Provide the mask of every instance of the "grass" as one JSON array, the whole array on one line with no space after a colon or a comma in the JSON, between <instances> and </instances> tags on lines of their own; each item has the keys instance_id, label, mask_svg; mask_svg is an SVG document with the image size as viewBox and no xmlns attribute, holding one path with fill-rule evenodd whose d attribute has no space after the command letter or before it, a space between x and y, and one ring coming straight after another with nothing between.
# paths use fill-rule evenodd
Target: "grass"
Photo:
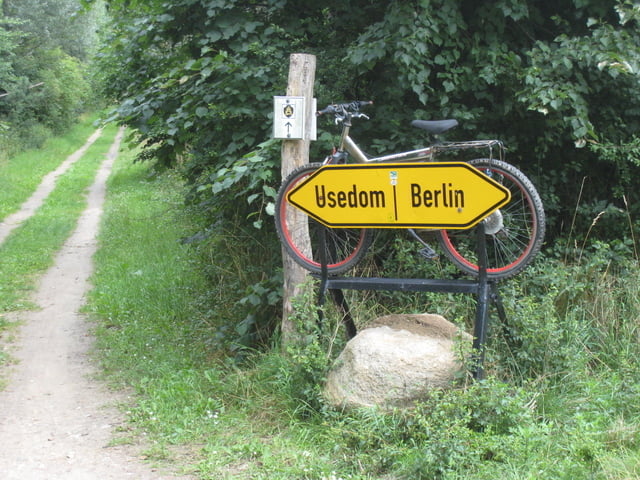
<instances>
[{"instance_id":1,"label":"grass","mask_svg":"<svg viewBox=\"0 0 640 480\"><path fill-rule=\"evenodd\" d=\"M146 439L146 457L153 462L174 462L177 468L203 479L310 480L464 480L515 479L627 480L639 478L640 464L640 294L640 270L632 259L612 269L605 246L596 254L582 255L580 264L563 264L547 259L500 288L510 324L495 323L487 353L488 379L433 394L413 410L384 412L373 409L341 411L324 404L319 389L327 365L328 335L316 325L314 299L302 298L296 306L297 320L308 342L282 354L276 338L272 349L247 354L239 362L219 336L234 336L247 311L236 301L248 291L237 280L254 266L237 238L213 238L201 247L180 241L198 228L193 213L183 205L183 185L174 173L155 174L148 164L133 163L135 151L123 151L109 181L94 278L88 306L97 339L95 355L110 384L134 391L134 402L126 406L129 422L111 442L115 445ZM44 208L10 237L2 250L2 309L20 309L35 275L46 267L82 208L82 194L99 162L87 158L64 176ZM328 312L327 332L333 331L336 319ZM106 151L112 131L97 152ZM465 308L453 308L461 316ZM212 282L211 271L220 282Z\"/></svg>"},{"instance_id":2,"label":"grass","mask_svg":"<svg viewBox=\"0 0 640 480\"><path fill-rule=\"evenodd\" d=\"M584 479L625 480L637 478L640 458L640 367L637 360L640 305L638 268L631 262L621 278L606 270L606 262L568 267L545 261L502 290L514 339L501 336L497 328L488 352L488 380L434 395L413 411L386 413L373 410L341 412L324 405L316 388L326 366L326 343L319 337L285 358L276 347L235 364L212 339L224 325L233 325L243 319L238 310L234 316L231 287L234 268L220 290L212 285L196 249L179 241L195 229L190 212L183 207L180 181L172 175L150 176L146 165L134 164L126 156L120 159L111 181L91 308L95 316L101 362L111 381L134 388L138 396L128 413L133 426L151 442L147 456L157 461L172 459L186 470L204 479L306 479L311 480L418 479ZM312 301L299 305L300 316L313 329L315 314ZM241 265L244 259L234 256L233 244L212 242L227 247L228 265Z\"/></svg>"},{"instance_id":3,"label":"grass","mask_svg":"<svg viewBox=\"0 0 640 480\"><path fill-rule=\"evenodd\" d=\"M55 254L74 228L78 217L86 205L85 198L86 190L92 182L96 172L115 136L116 126L106 127L102 135L77 163L63 176L59 178L54 189L42 206L35 214L12 232L0 246L0 313L23 309L29 306L29 295L34 286L36 276L51 265ZM73 152L83 144L86 139L83 132L79 137L76 130L70 138L77 141L74 148L70 142L53 142L52 145L66 144L66 149L53 148L57 155L62 151L63 158L58 157L58 163L64 159L67 152ZM15 195L10 191L1 191L0 196L0 206L15 201ZM19 160L39 158L38 152L32 152L27 156L22 156ZM18 170L7 164L5 167L15 175ZM52 158L54 154L43 154L41 158ZM56 166L51 160L51 166ZM5 176L0 171L0 177Z\"/></svg>"},{"instance_id":4,"label":"grass","mask_svg":"<svg viewBox=\"0 0 640 480\"><path fill-rule=\"evenodd\" d=\"M312 424L302 428L287 404L289 400L272 392L272 374L285 375L279 356L265 357L270 374L260 368L245 370L225 363L219 352L211 349L204 337L202 314L195 300L213 293L201 265L194 261L193 247L181 244L180 239L194 228L184 210L179 182L170 175L150 176L147 165L133 164L130 156L123 155L118 161L110 180L94 280L96 286L90 297L90 308L98 321L96 328L99 353L103 368L113 383L133 386L140 396L130 411L130 420L156 442L150 448L149 456L165 456L171 445L185 443L196 446L192 468L204 478L303 478L311 472L331 474L334 461L326 444L318 446L314 440L324 433Z\"/></svg>"},{"instance_id":5,"label":"grass","mask_svg":"<svg viewBox=\"0 0 640 480\"><path fill-rule=\"evenodd\" d=\"M79 123L75 125L67 135L49 138L41 149L26 151L9 159L0 160L0 219L13 212L30 196L45 175L56 168L64 159L78 149L96 129L94 122L98 119L97 115L88 115L83 117Z\"/></svg>"}]
</instances>

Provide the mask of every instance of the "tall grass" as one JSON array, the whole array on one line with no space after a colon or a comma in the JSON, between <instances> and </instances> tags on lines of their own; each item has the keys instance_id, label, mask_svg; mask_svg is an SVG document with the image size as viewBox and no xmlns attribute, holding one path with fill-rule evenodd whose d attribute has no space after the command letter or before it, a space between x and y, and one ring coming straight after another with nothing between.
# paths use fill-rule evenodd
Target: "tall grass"
<instances>
[{"instance_id":1,"label":"tall grass","mask_svg":"<svg viewBox=\"0 0 640 480\"><path fill-rule=\"evenodd\" d=\"M0 219L17 209L32 193L45 175L56 168L68 156L80 148L97 127L93 124L97 120L97 115L86 115L65 136L52 137L46 141L42 148L25 151L8 159L0 159Z\"/></svg>"},{"instance_id":2,"label":"tall grass","mask_svg":"<svg viewBox=\"0 0 640 480\"><path fill-rule=\"evenodd\" d=\"M327 311L329 324L318 329L314 299L303 299L296 309L308 343L282 355L279 348L250 356L238 364L213 338L222 331L231 331L244 318L240 304L234 313L233 299L239 297L235 280L211 285L206 258L221 262L214 271L233 275L248 257L241 245L213 240L210 245L225 246L225 250L200 259L197 248L179 242L197 228L181 201L179 180L171 175L150 175L149 168L122 156L111 180L91 305L99 341L98 355L111 381L137 391L136 403L129 408L131 424L151 441L148 453L152 459L172 459L202 479L306 479L310 480L365 479L591 479L624 480L637 477L640 454L640 372L639 357L640 279L634 258L611 267L609 251L604 247L573 265L544 258L520 277L499 287L508 313L506 325L492 317L492 333L487 356L488 379L481 382L435 393L411 411L338 411L325 404L319 392L337 318ZM454 311L461 315L469 309L466 304ZM181 443L180 456L175 454L172 445Z\"/></svg>"},{"instance_id":3,"label":"tall grass","mask_svg":"<svg viewBox=\"0 0 640 480\"><path fill-rule=\"evenodd\" d=\"M150 175L146 164L133 164L133 152L124 152L118 160L108 183L109 192L99 239L100 247L96 257L97 268L94 280L97 286L91 295L91 309L99 316L108 320L102 325L105 345L109 345L103 360L106 368L115 371L124 369L128 378L138 370L141 376L154 376L147 368L178 370L195 365L203 353L191 342L189 326L200 313L193 307L193 298L207 288L204 279L199 276L196 265L189 257L189 247L181 245L180 240L189 230L190 226L180 207L179 187L171 176L157 177Z\"/></svg>"},{"instance_id":4,"label":"tall grass","mask_svg":"<svg viewBox=\"0 0 640 480\"><path fill-rule=\"evenodd\" d=\"M78 217L86 205L85 196L87 187L93 182L98 167L103 160L115 136L116 126L111 126L106 128L103 134L85 154L65 175L58 179L54 190L35 214L12 232L0 246L0 313L24 308L29 305L29 295L35 284L36 275L42 272L51 265L55 254L74 228ZM49 151L33 152L22 157L28 164L38 158L50 159L50 165L56 165L53 159L62 160L58 155L74 151L86 141L85 134L90 129L86 128L81 134L77 131L68 138L53 143L57 145L67 145L63 148L53 148L53 154ZM12 193L1 192L0 197L4 200L0 204L13 203L18 197ZM28 171L16 168L9 168L14 176L19 171L26 176Z\"/></svg>"}]
</instances>

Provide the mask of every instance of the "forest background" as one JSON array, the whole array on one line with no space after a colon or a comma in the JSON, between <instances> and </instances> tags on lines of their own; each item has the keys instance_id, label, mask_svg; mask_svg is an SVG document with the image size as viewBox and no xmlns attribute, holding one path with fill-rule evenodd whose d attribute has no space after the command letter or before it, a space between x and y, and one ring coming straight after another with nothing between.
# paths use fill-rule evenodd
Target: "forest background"
<instances>
[{"instance_id":1,"label":"forest background","mask_svg":"<svg viewBox=\"0 0 640 480\"><path fill-rule=\"evenodd\" d=\"M237 388L231 397L287 386L290 425L312 418L336 426L326 444L342 453L329 461L362 476L404 472L408 478L465 478L460 470L476 468L477 478L495 478L496 468L508 479L509 458L521 462L518 468L546 468L566 478L632 478L628 472L640 472L637 437L640 415L637 408L639 306L637 281L638 191L640 96L640 6L631 1L581 0L540 1L500 0L324 1L262 0L3 0L0 38L0 161L67 129L83 110L105 108L104 120L128 125L131 143L156 177L169 170L181 175L190 228L181 233L193 263L208 279L208 290L192 300L199 309L188 344L213 364L232 365L223 375L212 366L200 376L223 393L233 377ZM281 254L271 215L280 173L280 142L271 138L272 96L285 94L290 54L298 51L317 55L316 96L320 105L356 99L374 100L370 121L357 124L357 137L374 154L425 144L424 133L408 127L411 119L457 118L461 123L446 139L500 138L508 147L507 160L530 176L542 196L548 218L548 235L543 253L528 271L501 287L512 331L490 347L489 374L510 383L490 382L434 396L412 415L345 414L327 410L316 390L329 363L322 334L312 329L312 342L275 368L273 357L248 388L249 369L260 362L253 353L274 352L281 307ZM452 273L447 265L420 263L401 239L384 235L373 251L373 266L395 276ZM368 313L429 307L459 322L471 307L464 301L379 293L362 300ZM323 158L335 137L334 125L321 123L311 158ZM624 463L619 476L599 472L603 457ZM201 378L193 366L188 372L174 372L173 380ZM262 438L247 447L246 457L259 462L252 449L261 449ZM139 388L149 395L151 379ZM197 408L192 395L188 407Z\"/></svg>"},{"instance_id":2,"label":"forest background","mask_svg":"<svg viewBox=\"0 0 640 480\"><path fill-rule=\"evenodd\" d=\"M285 91L289 54L302 51L318 57L316 92L320 104L368 98L377 102L370 121L358 125L358 137L373 155L426 143L423 134L407 127L411 119L457 118L462 125L447 139L500 138L508 146L508 159L533 179L543 198L548 218L549 246L557 237L569 235L569 229L586 232L596 216L600 227L589 233L618 248L629 250L627 213L638 214L636 169L640 161L638 81L640 46L638 39L638 6L632 2L592 1L535 2L503 0L477 5L472 1L324 2L313 7L295 1L113 0L84 2L85 12L75 0L2 1L3 27L0 31L0 138L5 156L18 146L37 146L49 132L58 133L69 127L80 111L104 99L119 105L112 118L135 129L145 157L164 167L178 165L193 188L189 199L198 203L212 225L250 218L260 242L274 234L267 212L278 184L278 142L270 140L272 97ZM311 158L323 158L335 129L321 124L319 141L315 143Z\"/></svg>"},{"instance_id":3,"label":"forest background","mask_svg":"<svg viewBox=\"0 0 640 480\"><path fill-rule=\"evenodd\" d=\"M534 181L543 199L548 220L547 256L564 259L604 248L612 259L635 254L635 225L629 230L629 219L638 218L637 182L640 147L637 131L640 125L638 5L631 2L564 0L559 2L512 0L485 2L450 0L324 2L312 5L294 0L246 1L156 1L112 0L107 2L112 20L102 53L96 60L104 96L119 105L113 118L134 128L145 150L141 156L163 167L178 166L192 187L187 200L197 205L205 223L194 239L226 231L242 240L247 275L236 289L245 293L251 306L239 329L255 338L268 338L277 314L281 281L279 249L270 214L279 181L279 142L271 139L272 96L285 94L289 53L302 52L317 55L316 96L320 105L357 99L373 100L372 121L357 124L357 137L372 155L425 145L424 134L408 126L412 119L457 118L461 124L447 139L499 138L508 146L508 161L518 166ZM311 159L324 158L337 131L331 124L320 124L319 141L313 143ZM387 244L381 243L382 257L394 256Z\"/></svg>"}]
</instances>

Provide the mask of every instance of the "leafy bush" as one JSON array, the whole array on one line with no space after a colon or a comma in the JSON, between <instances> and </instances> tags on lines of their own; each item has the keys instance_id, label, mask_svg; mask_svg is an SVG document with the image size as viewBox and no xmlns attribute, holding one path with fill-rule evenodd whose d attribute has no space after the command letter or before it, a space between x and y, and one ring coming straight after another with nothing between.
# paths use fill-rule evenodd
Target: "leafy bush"
<instances>
[{"instance_id":1,"label":"leafy bush","mask_svg":"<svg viewBox=\"0 0 640 480\"><path fill-rule=\"evenodd\" d=\"M543 361L535 373L539 374L556 372L594 362L614 365L627 362L619 358L630 354L628 341L637 335L637 327L633 320L640 311L640 306L635 289L637 282L637 261L616 253L615 248L601 242L595 242L589 254L580 255L581 264L568 264L557 262L550 258L542 259L522 276L519 284L511 283L501 287L503 299L509 310L508 327L513 339L520 337L513 345L513 350L529 357L524 371L530 371L532 358L537 357L538 361L554 358L553 365Z\"/></svg>"},{"instance_id":2,"label":"leafy bush","mask_svg":"<svg viewBox=\"0 0 640 480\"><path fill-rule=\"evenodd\" d=\"M191 214L200 221L202 229L184 238L183 242L196 247L214 290L225 298L210 314L229 321L215 321L211 334L218 347L235 352L239 359L254 348L261 348L270 345L272 335L277 328L280 315L282 278L280 247L272 218L276 190L272 186L279 177L279 164L275 151L275 142L267 141L256 150L238 160L233 158L219 168L200 172L201 180L197 186L192 184L186 195ZM194 172L191 156L182 167L182 171L187 177Z\"/></svg>"},{"instance_id":3,"label":"leafy bush","mask_svg":"<svg viewBox=\"0 0 640 480\"><path fill-rule=\"evenodd\" d=\"M518 429L535 425L535 400L527 390L511 387L492 378L463 388L446 391L433 391L430 397L411 410L384 412L367 409L336 416L334 429L336 436L342 438L344 448L351 454L375 463L380 472L397 472L402 478L421 479L439 479L458 471L462 471L481 461L502 462L510 449L508 440Z\"/></svg>"},{"instance_id":4,"label":"leafy bush","mask_svg":"<svg viewBox=\"0 0 640 480\"><path fill-rule=\"evenodd\" d=\"M316 414L324 410L325 404L322 393L328 371L335 356L339 351L340 340L338 336L339 323L330 322L327 318L320 322L319 311L311 282L303 287L302 294L292 300L292 312L288 320L295 326L297 341L291 342L284 346L286 363L280 371L278 377L283 386L287 396L292 399L299 414L306 416Z\"/></svg>"},{"instance_id":5,"label":"leafy bush","mask_svg":"<svg viewBox=\"0 0 640 480\"><path fill-rule=\"evenodd\" d=\"M377 100L372 121L358 126L358 138L371 146L372 153L425 144L424 134L402 127L415 117L433 118L456 117L462 126L451 134L456 138L501 138L509 145L509 159L537 181L549 214L549 232L556 236L568 223L566 206L575 201L583 177L601 178L605 171L612 182L589 182L585 195L591 200L620 206L620 188L631 184L637 166L620 154L614 168L599 158L604 150L585 146L594 145L614 150L619 146L632 145L640 120L636 104L639 52L636 26L640 11L628 1L615 6L606 1L545 4L522 0L478 4L472 1L430 0L385 3L328 1L314 6L298 0L250 6L234 0L211 2L202 0L138 2L134 10L125 0L110 0L115 25L101 61L107 95L121 102L116 117L138 129L160 163L171 164L188 152L192 181L210 183L199 174L214 171L249 153L270 136L271 96L284 91L289 52L302 51L318 56L317 93L320 103L358 98ZM630 197L634 189L624 189Z\"/></svg>"},{"instance_id":6,"label":"leafy bush","mask_svg":"<svg viewBox=\"0 0 640 480\"><path fill-rule=\"evenodd\" d=\"M10 150L10 154L25 148L40 147L47 136L65 132L76 120L79 114L100 105L100 100L96 98L88 79L87 64L92 54L103 12L103 2L85 3L86 10L78 0L4 0L0 14L0 95L0 123L3 127L2 136L6 135L10 140L3 142Z\"/></svg>"}]
</instances>

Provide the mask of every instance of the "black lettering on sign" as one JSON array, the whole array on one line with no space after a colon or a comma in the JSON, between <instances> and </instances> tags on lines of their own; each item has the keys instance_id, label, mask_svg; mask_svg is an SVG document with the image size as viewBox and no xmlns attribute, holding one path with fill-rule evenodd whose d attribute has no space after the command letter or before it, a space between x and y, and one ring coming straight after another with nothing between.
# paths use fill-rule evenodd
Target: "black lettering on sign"
<instances>
[{"instance_id":1,"label":"black lettering on sign","mask_svg":"<svg viewBox=\"0 0 640 480\"><path fill-rule=\"evenodd\" d=\"M337 191L327 190L325 185L315 185L316 203L319 208L329 207L330 208L384 208L386 205L385 192L380 190L361 190L354 184L350 190L345 191L339 190Z\"/></svg>"},{"instance_id":2,"label":"black lettering on sign","mask_svg":"<svg viewBox=\"0 0 640 480\"><path fill-rule=\"evenodd\" d=\"M423 190L419 184L411 183L411 204L413 208L418 207L437 208L441 207L448 208L464 208L464 191L459 189L454 189L451 183L446 184L442 183L442 188L433 190L427 189Z\"/></svg>"}]
</instances>

